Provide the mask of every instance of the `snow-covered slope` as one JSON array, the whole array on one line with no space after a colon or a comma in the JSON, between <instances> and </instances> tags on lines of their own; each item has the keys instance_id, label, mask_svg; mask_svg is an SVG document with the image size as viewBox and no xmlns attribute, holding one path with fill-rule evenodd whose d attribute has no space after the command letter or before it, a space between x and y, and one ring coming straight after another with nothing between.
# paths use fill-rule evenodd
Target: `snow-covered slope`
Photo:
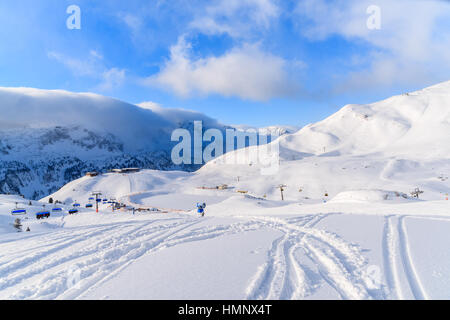
<instances>
[{"instance_id":1,"label":"snow-covered slope","mask_svg":"<svg viewBox=\"0 0 450 320\"><path fill-rule=\"evenodd\" d=\"M449 299L450 260L448 252L450 219L447 201L420 201L403 198L401 194L379 190L344 192L328 203L305 204L299 201L275 201L237 193L233 190L206 190L193 188L199 182L210 183L200 173L145 171L132 175L108 174L94 178L85 178L72 182L54 195L67 201L64 212L52 215L47 221L37 221L33 214L41 209L38 202L31 205L24 199L0 196L0 299L304 299ZM78 215L68 216L66 211L74 200L85 203L92 190L100 190L109 197L114 196L137 207L163 207L167 212L153 212L112 211L108 205L100 204L100 213L84 208ZM22 218L23 229L30 228L30 232L18 232L12 227L13 219L8 213L16 201L28 210L28 216ZM206 216L202 218L190 210L199 200L208 202ZM189 202L186 210L179 210Z\"/></svg>"},{"instance_id":2,"label":"snow-covered slope","mask_svg":"<svg viewBox=\"0 0 450 320\"><path fill-rule=\"evenodd\" d=\"M379 189L408 193L417 186L425 190L424 197L431 199L442 199L449 189L450 157L450 81L417 92L406 94L368 105L349 105L321 122L310 125L293 134L282 136L279 140L279 166L273 175L266 176L261 174L261 167L267 167L267 159L277 155L267 146L238 150L211 161L199 170L198 174L215 182L230 183L259 196L266 195L273 198L279 198L279 191L275 187L280 184L288 185L284 194L288 199L297 200L304 198L322 198L327 194L332 197L343 191L365 189ZM251 152L259 156L259 162L248 156ZM238 159L239 164L235 164L234 159ZM239 183L233 183L239 177Z\"/></svg>"},{"instance_id":3,"label":"snow-covered slope","mask_svg":"<svg viewBox=\"0 0 450 320\"><path fill-rule=\"evenodd\" d=\"M257 128L247 125L233 125L231 126L237 130L243 131L252 130L260 130L265 133L269 135L280 136L290 134L292 134L300 130L300 127L283 125L276 125L264 127Z\"/></svg>"},{"instance_id":4,"label":"snow-covered slope","mask_svg":"<svg viewBox=\"0 0 450 320\"><path fill-rule=\"evenodd\" d=\"M284 148L316 155L324 154L334 156L339 154L350 155L382 153L387 156L391 155L399 156L406 155L421 158L443 157L448 158L450 154L450 145L448 141L450 134L450 81L415 92L393 97L380 102L366 105L348 105L328 118L318 123L309 125L292 135L284 136L281 143Z\"/></svg>"}]
</instances>

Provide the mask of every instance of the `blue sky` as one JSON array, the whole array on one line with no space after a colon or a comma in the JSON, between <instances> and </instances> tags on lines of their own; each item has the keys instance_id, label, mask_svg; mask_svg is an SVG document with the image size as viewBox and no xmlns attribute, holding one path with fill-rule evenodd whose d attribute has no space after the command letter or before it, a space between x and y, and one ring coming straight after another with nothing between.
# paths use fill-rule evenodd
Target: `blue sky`
<instances>
[{"instance_id":1,"label":"blue sky","mask_svg":"<svg viewBox=\"0 0 450 320\"><path fill-rule=\"evenodd\" d=\"M410 91L450 79L450 3L446 1L408 0L335 0L211 0L207 1L155 0L150 1L132 0L68 0L18 0L0 2L0 86L11 87L22 86L83 92L88 91L114 97L133 103L152 101L162 106L197 110L228 124L246 124L260 126L279 124L300 126L320 120L349 103L369 103L406 91ZM78 5L81 10L81 30L69 30L66 26L68 5ZM368 19L380 22L379 28L368 28ZM367 10L375 4L379 11Z\"/></svg>"}]
</instances>

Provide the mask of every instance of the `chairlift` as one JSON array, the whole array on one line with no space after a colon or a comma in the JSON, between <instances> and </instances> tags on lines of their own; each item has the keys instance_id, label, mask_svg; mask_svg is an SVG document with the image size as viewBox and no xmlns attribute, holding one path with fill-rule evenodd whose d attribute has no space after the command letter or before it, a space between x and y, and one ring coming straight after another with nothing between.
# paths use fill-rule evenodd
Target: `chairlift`
<instances>
[{"instance_id":1,"label":"chairlift","mask_svg":"<svg viewBox=\"0 0 450 320\"><path fill-rule=\"evenodd\" d=\"M89 203L90 204L86 204L86 208L93 208L93 204Z\"/></svg>"},{"instance_id":2,"label":"chairlift","mask_svg":"<svg viewBox=\"0 0 450 320\"><path fill-rule=\"evenodd\" d=\"M80 207L82 206L78 203L76 203L72 205L74 206L72 207Z\"/></svg>"},{"instance_id":3,"label":"chairlift","mask_svg":"<svg viewBox=\"0 0 450 320\"><path fill-rule=\"evenodd\" d=\"M24 209L18 208L14 208L16 209L11 210L11 214L14 216L19 215L26 215L27 213L28 212Z\"/></svg>"},{"instance_id":4,"label":"chairlift","mask_svg":"<svg viewBox=\"0 0 450 320\"><path fill-rule=\"evenodd\" d=\"M92 201L96 199L92 197L91 197L90 196L89 201Z\"/></svg>"},{"instance_id":5,"label":"chairlift","mask_svg":"<svg viewBox=\"0 0 450 320\"><path fill-rule=\"evenodd\" d=\"M39 219L49 218L50 216L50 212L46 211L42 211L44 212L40 212L36 213L36 217L39 221Z\"/></svg>"},{"instance_id":6,"label":"chairlift","mask_svg":"<svg viewBox=\"0 0 450 320\"><path fill-rule=\"evenodd\" d=\"M62 208L58 207L56 207L51 210L54 212L62 212Z\"/></svg>"},{"instance_id":7,"label":"chairlift","mask_svg":"<svg viewBox=\"0 0 450 320\"><path fill-rule=\"evenodd\" d=\"M69 215L72 215L78 213L78 210L76 209L72 209L68 211Z\"/></svg>"},{"instance_id":8,"label":"chairlift","mask_svg":"<svg viewBox=\"0 0 450 320\"><path fill-rule=\"evenodd\" d=\"M11 210L11 214L15 216L16 215L26 215L27 213L27 211L23 208L19 208L18 206L18 202L15 203L16 207L15 208Z\"/></svg>"}]
</instances>

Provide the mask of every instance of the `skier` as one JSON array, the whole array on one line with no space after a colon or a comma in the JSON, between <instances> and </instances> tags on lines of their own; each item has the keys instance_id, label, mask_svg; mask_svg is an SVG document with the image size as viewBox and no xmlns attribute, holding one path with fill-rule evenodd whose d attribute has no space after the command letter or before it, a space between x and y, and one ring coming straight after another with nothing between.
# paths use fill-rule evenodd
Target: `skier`
<instances>
[{"instance_id":1,"label":"skier","mask_svg":"<svg viewBox=\"0 0 450 320\"><path fill-rule=\"evenodd\" d=\"M203 218L205 214L206 203L201 204L197 203L197 207L198 209L197 211Z\"/></svg>"}]
</instances>

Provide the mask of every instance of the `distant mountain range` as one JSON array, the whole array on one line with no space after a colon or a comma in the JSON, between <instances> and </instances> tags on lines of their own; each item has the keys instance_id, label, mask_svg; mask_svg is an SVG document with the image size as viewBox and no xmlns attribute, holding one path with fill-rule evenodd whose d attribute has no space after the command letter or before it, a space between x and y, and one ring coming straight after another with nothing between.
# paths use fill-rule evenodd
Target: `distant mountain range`
<instances>
[{"instance_id":1,"label":"distant mountain range","mask_svg":"<svg viewBox=\"0 0 450 320\"><path fill-rule=\"evenodd\" d=\"M233 126L226 126L200 113L186 110L162 108L155 104L133 105L118 100L89 93L74 93L58 90L44 90L28 88L0 88L0 193L22 194L28 198L38 199L54 192L67 183L82 176L89 171L104 172L117 167L137 167L149 169L195 171L200 165L174 165L170 157L172 148L177 142L171 142L171 132L178 128L184 128L192 132L194 121L202 121L204 130L214 128L224 131ZM280 126L279 133L286 133L285 129Z\"/></svg>"}]
</instances>

